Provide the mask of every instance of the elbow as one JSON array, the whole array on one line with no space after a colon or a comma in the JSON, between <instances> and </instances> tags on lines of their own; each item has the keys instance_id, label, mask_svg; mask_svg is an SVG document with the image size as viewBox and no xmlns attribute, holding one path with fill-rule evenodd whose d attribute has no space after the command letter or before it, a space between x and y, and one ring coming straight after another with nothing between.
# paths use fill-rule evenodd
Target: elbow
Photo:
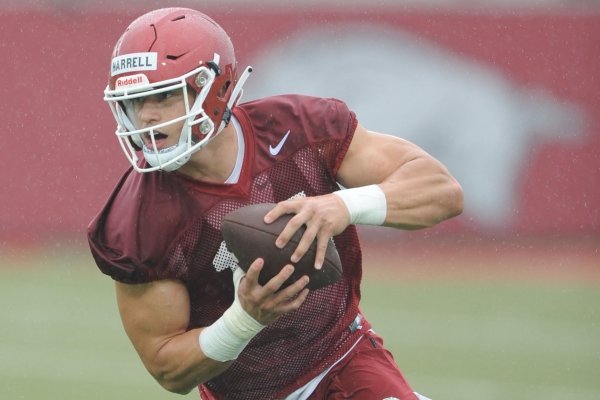
<instances>
[{"instance_id":1,"label":"elbow","mask_svg":"<svg viewBox=\"0 0 600 400\"><path fill-rule=\"evenodd\" d=\"M182 368L179 362L174 363L164 362L161 364L156 364L148 368L148 370L155 380L166 390L175 394L185 395L189 393L197 387L221 373L229 367L230 363L223 363L215 361L209 361L208 364L196 364L194 367Z\"/></svg>"},{"instance_id":2,"label":"elbow","mask_svg":"<svg viewBox=\"0 0 600 400\"><path fill-rule=\"evenodd\" d=\"M196 385L191 386L179 380L173 379L168 379L163 376L154 376L157 382L166 390L172 393L181 395L185 395L191 392L192 389L196 387Z\"/></svg>"},{"instance_id":3,"label":"elbow","mask_svg":"<svg viewBox=\"0 0 600 400\"><path fill-rule=\"evenodd\" d=\"M186 395L190 393L192 389L193 388L186 388L178 386L163 385L161 384L162 387L172 393L182 395Z\"/></svg>"},{"instance_id":4,"label":"elbow","mask_svg":"<svg viewBox=\"0 0 600 400\"><path fill-rule=\"evenodd\" d=\"M153 366L147 366L148 371L152 376L160 385L161 387L170 392L175 394L186 395L197 386L197 382L191 382L187 380L180 374L164 366L155 365Z\"/></svg>"},{"instance_id":5,"label":"elbow","mask_svg":"<svg viewBox=\"0 0 600 400\"><path fill-rule=\"evenodd\" d=\"M461 186L457 181L453 179L450 183L447 192L447 218L455 217L463 213L464 207L464 194L463 190Z\"/></svg>"},{"instance_id":6,"label":"elbow","mask_svg":"<svg viewBox=\"0 0 600 400\"><path fill-rule=\"evenodd\" d=\"M429 228L449 219L459 216L463 212L464 204L464 194L461 186L456 180L450 179L444 186L443 190L438 193L438 199L430 215L431 219L428 220L428 223L424 223L420 228Z\"/></svg>"}]
</instances>

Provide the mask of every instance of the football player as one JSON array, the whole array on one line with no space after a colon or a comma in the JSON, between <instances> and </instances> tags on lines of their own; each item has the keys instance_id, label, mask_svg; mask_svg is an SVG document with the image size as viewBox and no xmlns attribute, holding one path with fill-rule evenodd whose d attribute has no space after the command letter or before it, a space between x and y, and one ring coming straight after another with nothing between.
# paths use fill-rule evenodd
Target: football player
<instances>
[{"instance_id":1,"label":"football player","mask_svg":"<svg viewBox=\"0 0 600 400\"><path fill-rule=\"evenodd\" d=\"M414 144L390 135L373 132L360 125L355 114L340 100L294 95L281 95L238 104L244 83L252 68L238 69L232 44L227 34L214 20L196 10L168 7L150 12L132 22L115 45L110 66L110 77L104 96L117 122L116 136L132 167L125 171L100 213L89 223L88 240L98 268L115 280L118 306L126 332L149 373L167 390L183 394L199 386L201 399L394 399L411 400L422 398L412 390L380 338L359 308L362 262L356 224L380 225L402 229L427 228L463 212L462 188L442 164ZM284 214L295 214L275 243L282 248L300 225L307 228L288 265L262 287L257 281L264 259L255 260L245 275L225 247L219 226L225 213L254 203L278 203L264 218L268 224ZM335 284L309 292L306 275L284 290L278 290L314 239L319 244L314 268L321 268L327 243L332 237L342 260L343 276Z\"/></svg>"}]
</instances>

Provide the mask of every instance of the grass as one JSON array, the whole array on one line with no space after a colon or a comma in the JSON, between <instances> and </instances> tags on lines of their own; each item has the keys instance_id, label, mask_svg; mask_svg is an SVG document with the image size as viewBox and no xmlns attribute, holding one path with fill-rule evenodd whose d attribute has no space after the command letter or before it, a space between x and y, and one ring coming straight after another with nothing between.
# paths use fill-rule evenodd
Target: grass
<instances>
[{"instance_id":1,"label":"grass","mask_svg":"<svg viewBox=\"0 0 600 400\"><path fill-rule=\"evenodd\" d=\"M481 399L599 399L600 395L600 294L598 282L530 280L526 281L441 279L386 281L379 275L367 275L363 288L363 310L386 341L408 379L416 390L436 400ZM199 399L196 391L186 396L170 394L159 387L146 372L125 335L117 312L111 280L99 274L86 251L56 248L50 251L3 255L0 266L0 399L144 399Z\"/></svg>"},{"instance_id":2,"label":"grass","mask_svg":"<svg viewBox=\"0 0 600 400\"><path fill-rule=\"evenodd\" d=\"M376 330L383 335L415 390L435 399L564 399L597 399L600 395L600 313L597 307L600 297L597 287L571 284L567 287L528 283L461 283L441 282L415 285L374 282L368 282L365 288L364 310L375 325ZM374 293L388 293L390 297L381 296Z\"/></svg>"}]
</instances>

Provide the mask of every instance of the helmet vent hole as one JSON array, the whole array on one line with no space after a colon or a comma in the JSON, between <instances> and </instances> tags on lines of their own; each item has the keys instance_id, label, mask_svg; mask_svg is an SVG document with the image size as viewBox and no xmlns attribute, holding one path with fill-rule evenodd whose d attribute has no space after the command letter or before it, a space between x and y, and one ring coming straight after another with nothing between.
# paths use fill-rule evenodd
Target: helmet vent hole
<instances>
[{"instance_id":1,"label":"helmet vent hole","mask_svg":"<svg viewBox=\"0 0 600 400\"><path fill-rule=\"evenodd\" d=\"M175 22L174 21L182 20L180 19L185 19L185 15L180 15L182 16L179 16L171 20L171 21Z\"/></svg>"}]
</instances>

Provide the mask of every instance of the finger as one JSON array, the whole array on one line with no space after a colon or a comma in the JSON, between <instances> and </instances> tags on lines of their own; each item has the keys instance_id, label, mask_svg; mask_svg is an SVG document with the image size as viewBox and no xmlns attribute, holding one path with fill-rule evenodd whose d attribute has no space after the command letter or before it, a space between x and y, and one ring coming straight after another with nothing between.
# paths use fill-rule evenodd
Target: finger
<instances>
[{"instance_id":1,"label":"finger","mask_svg":"<svg viewBox=\"0 0 600 400\"><path fill-rule=\"evenodd\" d=\"M325 259L327 248L332 237L328 234L322 234L317 237L316 253L314 266L317 270L321 269L323 265Z\"/></svg>"},{"instance_id":2,"label":"finger","mask_svg":"<svg viewBox=\"0 0 600 400\"><path fill-rule=\"evenodd\" d=\"M287 264L281 269L279 273L269 280L263 287L270 293L274 293L279 290L282 285L293 273L295 269L292 264Z\"/></svg>"},{"instance_id":3,"label":"finger","mask_svg":"<svg viewBox=\"0 0 600 400\"><path fill-rule=\"evenodd\" d=\"M308 226L302 236L296 248L291 256L291 261L296 264L305 254L308 250L311 245L314 241L319 231L318 225L314 224L312 226Z\"/></svg>"},{"instance_id":4,"label":"finger","mask_svg":"<svg viewBox=\"0 0 600 400\"><path fill-rule=\"evenodd\" d=\"M288 313L296 310L300 308L300 307L306 299L309 293L309 289L305 288L296 296L290 300L280 305L277 311L282 314Z\"/></svg>"},{"instance_id":5,"label":"finger","mask_svg":"<svg viewBox=\"0 0 600 400\"><path fill-rule=\"evenodd\" d=\"M272 209L265 215L264 220L265 223L269 224L273 222L283 215L293 213L293 211L290 207L289 201L284 201L276 204L274 208Z\"/></svg>"},{"instance_id":6,"label":"finger","mask_svg":"<svg viewBox=\"0 0 600 400\"><path fill-rule=\"evenodd\" d=\"M307 287L300 292L298 296L295 297L291 304L295 309L299 308L301 304L305 301L310 291Z\"/></svg>"},{"instance_id":7,"label":"finger","mask_svg":"<svg viewBox=\"0 0 600 400\"><path fill-rule=\"evenodd\" d=\"M283 289L278 292L275 301L282 303L286 302L290 299L298 295L308 284L310 280L307 275L303 275L288 287Z\"/></svg>"},{"instance_id":8,"label":"finger","mask_svg":"<svg viewBox=\"0 0 600 400\"><path fill-rule=\"evenodd\" d=\"M247 271L245 276L247 284L254 286L258 285L258 279L261 272L264 266L264 260L261 258L257 258L250 266Z\"/></svg>"},{"instance_id":9,"label":"finger","mask_svg":"<svg viewBox=\"0 0 600 400\"><path fill-rule=\"evenodd\" d=\"M280 248L284 248L297 231L304 225L305 219L300 214L296 214L295 216L290 219L275 241L276 246Z\"/></svg>"},{"instance_id":10,"label":"finger","mask_svg":"<svg viewBox=\"0 0 600 400\"><path fill-rule=\"evenodd\" d=\"M270 305L277 314L283 314L295 310L302 304L309 291L306 286L309 282L309 276L304 275L286 288L281 290L272 296L269 302Z\"/></svg>"}]
</instances>

